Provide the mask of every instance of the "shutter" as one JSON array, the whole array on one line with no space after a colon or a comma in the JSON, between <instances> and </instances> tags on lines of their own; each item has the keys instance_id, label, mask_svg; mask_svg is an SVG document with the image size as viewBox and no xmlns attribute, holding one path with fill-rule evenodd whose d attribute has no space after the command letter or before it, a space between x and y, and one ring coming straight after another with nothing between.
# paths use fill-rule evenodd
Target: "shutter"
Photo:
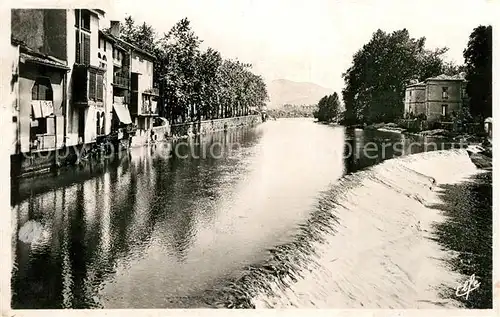
<instances>
[{"instance_id":1,"label":"shutter","mask_svg":"<svg viewBox=\"0 0 500 317\"><path fill-rule=\"evenodd\" d=\"M90 35L88 34L83 34L83 63L86 65L90 65Z\"/></svg>"},{"instance_id":2,"label":"shutter","mask_svg":"<svg viewBox=\"0 0 500 317\"><path fill-rule=\"evenodd\" d=\"M79 27L80 25L80 9L75 9L75 27Z\"/></svg>"},{"instance_id":3,"label":"shutter","mask_svg":"<svg viewBox=\"0 0 500 317\"><path fill-rule=\"evenodd\" d=\"M100 125L100 112L96 112L96 135L100 135L101 130Z\"/></svg>"},{"instance_id":4,"label":"shutter","mask_svg":"<svg viewBox=\"0 0 500 317\"><path fill-rule=\"evenodd\" d=\"M102 101L103 99L103 75L101 74L97 74L96 83L96 97L98 101Z\"/></svg>"},{"instance_id":5,"label":"shutter","mask_svg":"<svg viewBox=\"0 0 500 317\"><path fill-rule=\"evenodd\" d=\"M94 100L96 100L96 73L94 72L90 72L89 77L89 99Z\"/></svg>"},{"instance_id":6,"label":"shutter","mask_svg":"<svg viewBox=\"0 0 500 317\"><path fill-rule=\"evenodd\" d=\"M81 51L80 34L79 30L75 30L76 47L75 54L75 62L78 64L82 63L81 62Z\"/></svg>"},{"instance_id":7,"label":"shutter","mask_svg":"<svg viewBox=\"0 0 500 317\"><path fill-rule=\"evenodd\" d=\"M124 91L124 103L128 105L129 105L130 101L130 95L128 90Z\"/></svg>"}]
</instances>

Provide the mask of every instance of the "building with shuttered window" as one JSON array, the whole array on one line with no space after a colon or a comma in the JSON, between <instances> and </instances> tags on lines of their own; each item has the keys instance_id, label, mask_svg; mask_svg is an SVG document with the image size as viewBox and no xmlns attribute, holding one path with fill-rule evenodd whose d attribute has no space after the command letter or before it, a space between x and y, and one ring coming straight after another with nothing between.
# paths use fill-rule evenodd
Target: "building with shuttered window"
<instances>
[{"instance_id":1,"label":"building with shuttered window","mask_svg":"<svg viewBox=\"0 0 500 317\"><path fill-rule=\"evenodd\" d=\"M12 144L13 165L22 171L38 170L57 164L56 152L68 149L81 153L103 140L111 138L128 145L135 143L139 145L149 142L152 137L153 122L157 114L158 89L153 87L153 70L154 56L138 47L124 41L119 36L120 22L112 21L109 30L104 31L103 19L106 12L96 9L13 9L11 13L12 19L12 78L11 85L12 115L12 128L15 132ZM137 127L137 133L127 133Z\"/></svg>"},{"instance_id":2,"label":"building with shuttered window","mask_svg":"<svg viewBox=\"0 0 500 317\"><path fill-rule=\"evenodd\" d=\"M108 98L112 104L114 110L111 119L111 125L113 131L124 124L133 123L137 128L135 135L131 137L131 145L142 145L151 141L153 122L158 115L157 107L158 89L153 87L153 73L155 56L134 45L124 41L120 37L120 25L119 21L111 21L109 30L100 32L101 41L99 47L106 48L107 52L101 51L101 58L109 56L107 66L110 71L113 70L108 75L108 80L112 82L112 89L111 94Z\"/></svg>"},{"instance_id":3,"label":"building with shuttered window","mask_svg":"<svg viewBox=\"0 0 500 317\"><path fill-rule=\"evenodd\" d=\"M99 57L99 27L105 13L101 10L81 9L12 9L11 14L11 28L12 72L11 89L12 111L12 128L14 132L11 149L13 169L23 172L48 168L57 163L56 152L66 148L80 148L94 144L99 137L110 131L110 115L105 115L112 112L112 103L106 103L106 92L112 89L106 87L106 68Z\"/></svg>"}]
</instances>

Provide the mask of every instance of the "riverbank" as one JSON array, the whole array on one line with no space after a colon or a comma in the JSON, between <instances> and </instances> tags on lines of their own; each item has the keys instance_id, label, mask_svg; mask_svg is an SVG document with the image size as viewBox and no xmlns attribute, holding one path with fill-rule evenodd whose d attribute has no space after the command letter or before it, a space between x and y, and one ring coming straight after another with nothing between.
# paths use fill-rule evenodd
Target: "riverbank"
<instances>
[{"instance_id":1,"label":"riverbank","mask_svg":"<svg viewBox=\"0 0 500 317\"><path fill-rule=\"evenodd\" d=\"M491 140L484 136L479 134L456 133L443 129L439 129L427 130L419 132L408 132L406 129L398 127L396 123L379 123L365 126L362 127L367 130L376 130L376 131L402 134L410 136L424 137L428 137L435 139L449 140L460 144L467 149L467 151L471 160L479 169L492 170L492 144Z\"/></svg>"},{"instance_id":2,"label":"riverbank","mask_svg":"<svg viewBox=\"0 0 500 317\"><path fill-rule=\"evenodd\" d=\"M244 116L238 117L207 120L196 122L190 122L178 124L174 124L171 126L170 137L172 139L178 139L185 138L196 135L201 135L221 131L227 131L238 127L253 126L262 123L262 115L250 115L248 116Z\"/></svg>"},{"instance_id":3,"label":"riverbank","mask_svg":"<svg viewBox=\"0 0 500 317\"><path fill-rule=\"evenodd\" d=\"M56 171L62 167L72 167L87 163L85 162L106 158L119 152L126 151L131 148L137 148L199 135L221 131L226 131L240 127L250 126L254 126L262 122L262 115L250 115L244 116L200 121L154 127L147 130L140 129L133 135L126 139L116 140L116 142L104 141L100 143L94 142L95 143L82 144L57 150L41 152L21 154L11 156L11 178L29 178L45 174Z\"/></svg>"}]
</instances>

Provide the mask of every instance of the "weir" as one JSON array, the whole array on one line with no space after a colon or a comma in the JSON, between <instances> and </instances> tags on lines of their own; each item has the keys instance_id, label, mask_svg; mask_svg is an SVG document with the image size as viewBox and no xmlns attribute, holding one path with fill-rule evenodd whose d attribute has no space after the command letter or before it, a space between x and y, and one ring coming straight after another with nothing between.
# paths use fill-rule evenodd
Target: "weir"
<instances>
[{"instance_id":1,"label":"weir","mask_svg":"<svg viewBox=\"0 0 500 317\"><path fill-rule=\"evenodd\" d=\"M470 160L466 151L461 149L421 153L388 160L376 166L345 176L323 193L309 220L303 225L293 241L269 250L271 257L263 263L247 267L244 274L236 280L215 288L204 295L211 306L235 308L285 308L289 307L312 308L414 308L460 307L460 303L452 299L444 299L439 295L445 288L455 288L463 276L450 270L443 262L452 255L441 248L435 240L433 226L445 220L441 212L430 207L439 202L440 185L459 182L481 172Z\"/></svg>"}]
</instances>

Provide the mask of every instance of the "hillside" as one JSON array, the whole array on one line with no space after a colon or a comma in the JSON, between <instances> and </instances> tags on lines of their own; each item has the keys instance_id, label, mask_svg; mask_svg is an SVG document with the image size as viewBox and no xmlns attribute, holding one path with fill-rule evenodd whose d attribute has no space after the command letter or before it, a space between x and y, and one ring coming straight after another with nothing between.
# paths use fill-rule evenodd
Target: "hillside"
<instances>
[{"instance_id":1,"label":"hillside","mask_svg":"<svg viewBox=\"0 0 500 317\"><path fill-rule=\"evenodd\" d=\"M284 104L299 105L309 105L316 104L323 96L333 94L333 90L328 88L322 87L313 83L303 82L296 82L284 79L277 79L268 84L268 91L270 99L268 107L271 108L281 108Z\"/></svg>"}]
</instances>

